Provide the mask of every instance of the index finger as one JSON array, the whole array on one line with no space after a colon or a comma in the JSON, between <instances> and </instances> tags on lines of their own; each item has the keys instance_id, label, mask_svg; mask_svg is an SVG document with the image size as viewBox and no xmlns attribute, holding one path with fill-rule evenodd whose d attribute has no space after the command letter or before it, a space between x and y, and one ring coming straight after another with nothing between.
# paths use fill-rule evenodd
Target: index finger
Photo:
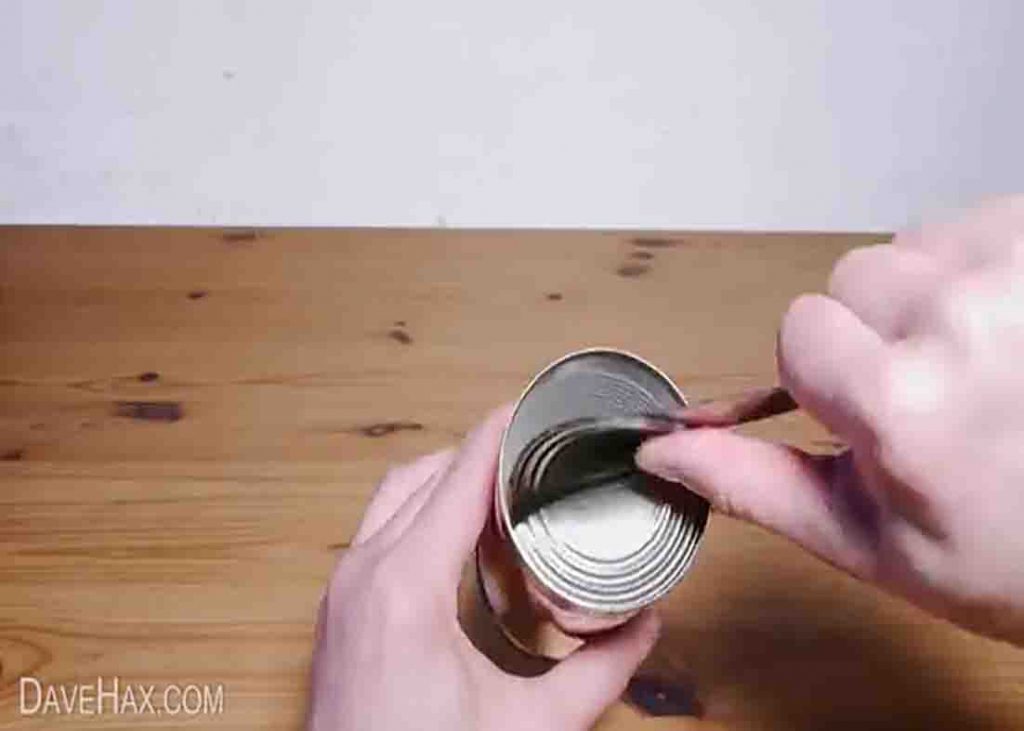
<instances>
[{"instance_id":1,"label":"index finger","mask_svg":"<svg viewBox=\"0 0 1024 731\"><path fill-rule=\"evenodd\" d=\"M402 549L420 556L433 556L445 576L457 581L465 561L474 548L491 508L493 491L502 436L511 416L511 406L507 405L495 410L469 434L449 468L436 487L402 540Z\"/></svg>"}]
</instances>

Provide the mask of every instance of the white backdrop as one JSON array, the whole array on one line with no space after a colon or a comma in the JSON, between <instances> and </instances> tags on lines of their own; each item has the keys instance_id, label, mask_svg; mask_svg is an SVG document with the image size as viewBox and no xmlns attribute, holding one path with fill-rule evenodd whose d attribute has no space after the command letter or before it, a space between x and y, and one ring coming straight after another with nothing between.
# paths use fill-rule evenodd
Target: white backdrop
<instances>
[{"instance_id":1,"label":"white backdrop","mask_svg":"<svg viewBox=\"0 0 1024 731\"><path fill-rule=\"evenodd\" d=\"M982 195L1024 189L1024 42L1024 4L1017 0L685 1L522 0L500 3L465 0L352 0L284 2L153 2L0 0L0 222L523 227L547 226L796 229L888 229L940 207L966 203Z\"/></svg>"}]
</instances>

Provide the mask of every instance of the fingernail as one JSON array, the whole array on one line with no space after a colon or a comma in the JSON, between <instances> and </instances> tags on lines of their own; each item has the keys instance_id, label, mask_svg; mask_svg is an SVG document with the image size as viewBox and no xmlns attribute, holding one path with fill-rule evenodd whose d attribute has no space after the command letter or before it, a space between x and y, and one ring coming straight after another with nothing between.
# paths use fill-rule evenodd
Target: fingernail
<instances>
[{"instance_id":1,"label":"fingernail","mask_svg":"<svg viewBox=\"0 0 1024 731\"><path fill-rule=\"evenodd\" d=\"M687 489L710 500L710 494L693 475L687 474L685 467L685 455L683 445L670 437L651 439L638 449L634 459L636 464L641 470L664 480L681 485Z\"/></svg>"},{"instance_id":2,"label":"fingernail","mask_svg":"<svg viewBox=\"0 0 1024 731\"><path fill-rule=\"evenodd\" d=\"M640 469L663 479L679 483L681 480L674 465L667 459L659 439L653 439L643 443L636 453L634 459L635 463Z\"/></svg>"}]
</instances>

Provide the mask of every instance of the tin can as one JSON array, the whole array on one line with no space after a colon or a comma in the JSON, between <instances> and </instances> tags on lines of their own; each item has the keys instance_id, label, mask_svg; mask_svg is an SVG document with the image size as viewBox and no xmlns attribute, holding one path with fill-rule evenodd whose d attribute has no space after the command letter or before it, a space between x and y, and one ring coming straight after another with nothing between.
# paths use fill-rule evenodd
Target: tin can
<instances>
[{"instance_id":1,"label":"tin can","mask_svg":"<svg viewBox=\"0 0 1024 731\"><path fill-rule=\"evenodd\" d=\"M669 592L681 580L693 561L709 515L708 503L690 491L633 469L634 444L594 442L572 453L564 449L555 457L542 456L543 468L571 482L575 474L600 462L613 477L594 487L558 496L523 510L524 501L537 497L527 495L517 471L524 451L544 433L581 419L604 419L674 411L686 405L684 396L664 373L637 356L619 350L596 348L571 353L548 366L528 385L518 402L501 444L493 513L477 547L476 570L479 594L506 639L528 655L558 659L570 653L590 635L620 625Z\"/></svg>"}]
</instances>

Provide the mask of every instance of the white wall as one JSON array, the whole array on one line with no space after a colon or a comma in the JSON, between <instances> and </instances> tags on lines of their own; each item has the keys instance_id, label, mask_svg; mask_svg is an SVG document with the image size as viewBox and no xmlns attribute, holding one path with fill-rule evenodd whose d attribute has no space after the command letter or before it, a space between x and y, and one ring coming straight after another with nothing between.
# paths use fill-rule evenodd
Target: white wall
<instances>
[{"instance_id":1,"label":"white wall","mask_svg":"<svg viewBox=\"0 0 1024 731\"><path fill-rule=\"evenodd\" d=\"M0 222L32 222L295 225L698 227L813 229L889 229L930 210L1024 187L1024 101L1024 4L1016 0L792 0L777 3L742 0L611 2L600 0L521 0L501 3L464 0L356 0L329 2L153 2L0 0Z\"/></svg>"}]
</instances>

